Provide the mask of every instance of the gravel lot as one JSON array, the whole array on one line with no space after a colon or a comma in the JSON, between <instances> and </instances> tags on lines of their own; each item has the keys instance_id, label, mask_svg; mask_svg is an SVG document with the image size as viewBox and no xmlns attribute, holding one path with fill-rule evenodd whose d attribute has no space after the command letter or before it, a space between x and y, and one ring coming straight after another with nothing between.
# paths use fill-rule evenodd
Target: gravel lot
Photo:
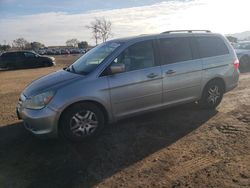
<instances>
[{"instance_id":1,"label":"gravel lot","mask_svg":"<svg viewBox=\"0 0 250 188\"><path fill-rule=\"evenodd\" d=\"M15 106L20 93L28 83L37 78L59 69L73 62L78 56L56 56L57 63L56 67L8 71L0 71L0 103L0 187L22 188L57 187L109 187L214 187L233 187L250 187L250 73L245 73L241 75L239 86L234 90L226 94L221 104L216 111L200 110L195 104L188 104L148 114L119 122L106 128L101 136L91 141L79 144L71 144L62 139L42 140L33 136L24 129L21 122L17 120L15 113Z\"/></svg>"}]
</instances>

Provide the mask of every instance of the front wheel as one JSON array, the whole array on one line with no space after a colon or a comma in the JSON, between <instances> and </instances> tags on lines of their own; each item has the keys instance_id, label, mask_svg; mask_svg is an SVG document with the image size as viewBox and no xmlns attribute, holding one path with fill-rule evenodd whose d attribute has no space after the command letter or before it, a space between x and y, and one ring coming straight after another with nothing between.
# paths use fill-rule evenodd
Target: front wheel
<instances>
[{"instance_id":1,"label":"front wheel","mask_svg":"<svg viewBox=\"0 0 250 188\"><path fill-rule=\"evenodd\" d=\"M82 141L95 136L103 129L104 125L104 116L102 112L95 104L89 103L78 103L69 108L63 115L61 119L60 125L62 129L63 135L68 139L72 141Z\"/></svg>"},{"instance_id":2,"label":"front wheel","mask_svg":"<svg viewBox=\"0 0 250 188\"><path fill-rule=\"evenodd\" d=\"M50 63L46 62L44 64L43 62L43 67L49 67L50 65Z\"/></svg>"},{"instance_id":3,"label":"front wheel","mask_svg":"<svg viewBox=\"0 0 250 188\"><path fill-rule=\"evenodd\" d=\"M222 83L219 81L213 80L208 83L204 89L202 96L202 97L199 102L199 103L202 108L211 109L215 109L220 103L223 97L224 92L224 88Z\"/></svg>"}]
</instances>

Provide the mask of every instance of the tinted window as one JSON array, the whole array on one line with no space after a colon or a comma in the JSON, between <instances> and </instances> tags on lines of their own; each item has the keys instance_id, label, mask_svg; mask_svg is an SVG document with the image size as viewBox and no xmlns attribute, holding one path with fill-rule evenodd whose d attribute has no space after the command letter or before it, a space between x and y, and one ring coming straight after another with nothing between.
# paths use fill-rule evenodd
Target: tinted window
<instances>
[{"instance_id":1,"label":"tinted window","mask_svg":"<svg viewBox=\"0 0 250 188\"><path fill-rule=\"evenodd\" d=\"M197 37L198 46L200 54L201 59L202 58L215 56L228 54L229 52L227 47L222 39L218 37Z\"/></svg>"},{"instance_id":2,"label":"tinted window","mask_svg":"<svg viewBox=\"0 0 250 188\"><path fill-rule=\"evenodd\" d=\"M163 64L167 64L184 61L192 60L192 52L189 40L189 38L186 38L181 37L177 38L173 38L161 39L160 41L160 45L162 57Z\"/></svg>"},{"instance_id":3,"label":"tinted window","mask_svg":"<svg viewBox=\"0 0 250 188\"><path fill-rule=\"evenodd\" d=\"M12 53L4 53L0 56L3 57L10 57L14 54Z\"/></svg>"},{"instance_id":4,"label":"tinted window","mask_svg":"<svg viewBox=\"0 0 250 188\"><path fill-rule=\"evenodd\" d=\"M35 57L35 54L34 53L26 52L24 53L25 57Z\"/></svg>"},{"instance_id":5,"label":"tinted window","mask_svg":"<svg viewBox=\"0 0 250 188\"><path fill-rule=\"evenodd\" d=\"M24 57L24 53L22 52L16 52L15 55L15 57L19 58Z\"/></svg>"},{"instance_id":6,"label":"tinted window","mask_svg":"<svg viewBox=\"0 0 250 188\"><path fill-rule=\"evenodd\" d=\"M142 69L152 67L154 66L154 55L153 50L152 41L143 41L145 42L140 42L133 45L124 50L114 61L114 63L121 63L125 65L125 69L126 71L130 71Z\"/></svg>"}]
</instances>

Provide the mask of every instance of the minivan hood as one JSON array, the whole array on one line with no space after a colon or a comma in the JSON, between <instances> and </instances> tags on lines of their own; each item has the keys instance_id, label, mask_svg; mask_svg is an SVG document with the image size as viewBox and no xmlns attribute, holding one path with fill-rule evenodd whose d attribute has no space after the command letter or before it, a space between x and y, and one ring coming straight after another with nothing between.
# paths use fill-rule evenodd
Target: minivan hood
<instances>
[{"instance_id":1,"label":"minivan hood","mask_svg":"<svg viewBox=\"0 0 250 188\"><path fill-rule=\"evenodd\" d=\"M75 74L64 70L61 70L54 72L40 78L34 81L29 85L27 86L23 92L23 94L27 97L33 96L48 90L52 89L56 89L62 85L64 85L76 79L83 77L82 75Z\"/></svg>"}]
</instances>

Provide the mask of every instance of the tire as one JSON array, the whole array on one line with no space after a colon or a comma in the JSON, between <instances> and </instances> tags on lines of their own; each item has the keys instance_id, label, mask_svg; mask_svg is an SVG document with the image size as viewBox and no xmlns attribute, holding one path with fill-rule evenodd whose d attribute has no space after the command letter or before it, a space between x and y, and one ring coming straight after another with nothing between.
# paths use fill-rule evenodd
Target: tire
<instances>
[{"instance_id":1,"label":"tire","mask_svg":"<svg viewBox=\"0 0 250 188\"><path fill-rule=\"evenodd\" d=\"M206 85L203 91L202 97L201 98L198 102L201 107L207 109L214 109L220 104L223 97L224 91L224 84L220 81L216 80L212 80Z\"/></svg>"},{"instance_id":2,"label":"tire","mask_svg":"<svg viewBox=\"0 0 250 188\"><path fill-rule=\"evenodd\" d=\"M48 63L46 62L42 65L45 67L49 67L52 66Z\"/></svg>"},{"instance_id":3,"label":"tire","mask_svg":"<svg viewBox=\"0 0 250 188\"><path fill-rule=\"evenodd\" d=\"M60 123L60 127L62 131L64 137L69 140L74 142L78 142L83 141L89 139L98 135L104 127L105 122L104 119L104 115L102 111L95 104L87 102L83 102L85 103L78 103L72 106L63 113Z\"/></svg>"}]
</instances>

